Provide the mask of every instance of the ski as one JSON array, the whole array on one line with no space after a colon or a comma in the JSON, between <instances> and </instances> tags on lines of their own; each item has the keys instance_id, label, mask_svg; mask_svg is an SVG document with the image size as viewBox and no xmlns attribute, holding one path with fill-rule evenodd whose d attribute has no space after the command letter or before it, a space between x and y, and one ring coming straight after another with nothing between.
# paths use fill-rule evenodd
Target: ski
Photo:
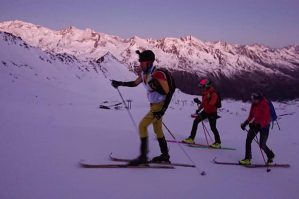
<instances>
[{"instance_id":1,"label":"ski","mask_svg":"<svg viewBox=\"0 0 299 199\"><path fill-rule=\"evenodd\" d=\"M197 144L186 144L190 147L197 148L202 148L206 149L204 148L208 149L223 150L236 150L236 148L227 147L215 148L208 146L210 145L205 145L199 144L201 145Z\"/></svg>"},{"instance_id":2,"label":"ski","mask_svg":"<svg viewBox=\"0 0 299 199\"><path fill-rule=\"evenodd\" d=\"M217 164L226 165L236 165L245 167L250 168L262 168L260 167L265 168L265 167L268 168L274 167L287 168L291 166L288 164L276 164L278 163L268 165L264 164L256 164L246 165L242 165L237 162L227 162L217 161L215 157L213 160L213 163Z\"/></svg>"},{"instance_id":3,"label":"ski","mask_svg":"<svg viewBox=\"0 0 299 199\"><path fill-rule=\"evenodd\" d=\"M196 166L191 164L177 163L157 163L149 161L148 163L151 165L160 165L164 166L162 165L169 166L174 166L189 167L196 167ZM121 158L117 158L111 155L113 154L111 152L110 156L109 156L112 161L123 162L128 162L131 160L129 159Z\"/></svg>"},{"instance_id":4,"label":"ski","mask_svg":"<svg viewBox=\"0 0 299 199\"><path fill-rule=\"evenodd\" d=\"M111 107L116 107L122 104L123 103L115 103L117 104L107 105L100 105L99 108L104 109L111 109Z\"/></svg>"},{"instance_id":5,"label":"ski","mask_svg":"<svg viewBox=\"0 0 299 199\"><path fill-rule=\"evenodd\" d=\"M191 144L185 143L181 141L171 140L167 140L167 142L174 143L184 144L190 147L199 148L213 149L218 150L236 150L236 148L227 147L215 148L208 146L210 145L202 144Z\"/></svg>"},{"instance_id":6,"label":"ski","mask_svg":"<svg viewBox=\"0 0 299 199\"><path fill-rule=\"evenodd\" d=\"M79 163L82 168L132 168L155 169L173 169L176 167L169 165L155 165L145 164L133 166L134 165L122 164L99 164L87 163L83 161L80 161Z\"/></svg>"}]
</instances>

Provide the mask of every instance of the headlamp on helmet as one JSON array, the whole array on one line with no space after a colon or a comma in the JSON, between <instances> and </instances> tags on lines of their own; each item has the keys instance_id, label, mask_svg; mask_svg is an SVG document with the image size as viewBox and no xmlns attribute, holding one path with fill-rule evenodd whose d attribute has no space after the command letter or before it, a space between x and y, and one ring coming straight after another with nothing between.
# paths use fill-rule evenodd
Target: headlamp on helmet
<instances>
[{"instance_id":1,"label":"headlamp on helmet","mask_svg":"<svg viewBox=\"0 0 299 199\"><path fill-rule=\"evenodd\" d=\"M199 87L203 88L207 88L211 86L211 81L207 79L201 79L199 83Z\"/></svg>"}]
</instances>

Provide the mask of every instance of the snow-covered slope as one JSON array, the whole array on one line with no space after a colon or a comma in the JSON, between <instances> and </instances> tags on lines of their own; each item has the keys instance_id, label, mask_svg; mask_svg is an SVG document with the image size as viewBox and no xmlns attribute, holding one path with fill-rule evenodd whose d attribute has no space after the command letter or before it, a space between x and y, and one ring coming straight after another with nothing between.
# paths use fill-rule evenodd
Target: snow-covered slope
<instances>
[{"instance_id":1,"label":"snow-covered slope","mask_svg":"<svg viewBox=\"0 0 299 199\"><path fill-rule=\"evenodd\" d=\"M140 38L136 36L128 39L122 39L120 37L97 32L90 29L82 30L72 27L57 31L55 31L36 25L20 21L9 21L0 23L0 31L5 31L21 37L26 42L43 50L57 54L65 53L75 56L80 59L98 59L109 52L118 60L128 66L130 70L134 70L134 66L138 65L135 50L150 49L155 52L157 59L157 64L162 67L167 67L176 72L176 79L181 80L177 87L188 93L197 93L196 84L196 79L207 76L212 79L223 93L223 97L229 97L245 99L250 92L257 89L263 91L267 95L274 99L291 99L299 97L299 93L297 90L299 83L299 46L292 46L279 49L274 49L260 45L241 45L231 44L224 42L204 42L192 36L188 36L179 38L147 39ZM240 85L245 88L240 89Z\"/></svg>"},{"instance_id":2,"label":"snow-covered slope","mask_svg":"<svg viewBox=\"0 0 299 199\"><path fill-rule=\"evenodd\" d=\"M37 103L42 99L50 98L48 101L66 103L72 105L72 101L73 95L80 95L88 101L90 98L98 100L93 102L97 108L103 101L109 101L120 102L117 92L112 95L106 96L105 93L109 93L113 89L110 84L110 79L117 79L125 81L134 79L137 77L122 64L117 61L111 54L104 55L98 62L94 61L86 62L78 59L71 55L65 54L55 54L47 53L37 48L30 46L20 39L9 33L0 32L0 54L1 98L6 98L18 100L19 96L25 103ZM132 92L128 92L127 96L129 99L136 94ZM67 95L68 102L60 98ZM136 90L144 93L141 87ZM20 93L15 92L15 89L18 89ZM26 92L27 88L32 92Z\"/></svg>"},{"instance_id":3,"label":"snow-covered slope","mask_svg":"<svg viewBox=\"0 0 299 199\"><path fill-rule=\"evenodd\" d=\"M195 163L200 171L206 171L206 176L199 175L197 170L192 168L177 168L173 170L139 169L112 169L108 170L79 168L78 163L81 158L91 162L110 163L108 156L111 151L118 157L132 158L138 156L139 144L139 137L125 109L99 109L98 105L105 102L121 102L117 91L111 87L109 79L128 80L136 77L112 56L108 54L96 62L84 62L66 54L56 55L44 52L25 43L19 38L7 33L0 33L0 144L0 199L19 199L23 198L38 199L80 199L84 198L135 199L169 198L173 199L190 198L265 198L278 199L283 198L294 199L298 198L299 171L297 123L299 104L295 101L282 104L275 103L280 119L281 132L275 127L269 138L269 146L274 150L277 162L292 164L288 169L273 169L268 173L263 169L251 169L235 166L224 166L214 165L211 161L214 157L226 161L236 161L244 157L245 134L240 129L239 125L247 117L249 104L233 101L224 101L218 124L223 146L236 147L235 151L196 149L182 146ZM195 109L192 96L177 92L164 118L165 123L178 140L188 136L192 123L190 115ZM143 87L134 88L119 88L124 98L133 100L131 112L136 122L149 110ZM169 144L171 158L172 162L181 162L190 163L182 149L177 144ZM160 153L151 128L149 128L150 158ZM263 163L258 147L253 142L253 162ZM205 140L200 125L196 141L202 144ZM166 138L171 138L165 129Z\"/></svg>"}]
</instances>

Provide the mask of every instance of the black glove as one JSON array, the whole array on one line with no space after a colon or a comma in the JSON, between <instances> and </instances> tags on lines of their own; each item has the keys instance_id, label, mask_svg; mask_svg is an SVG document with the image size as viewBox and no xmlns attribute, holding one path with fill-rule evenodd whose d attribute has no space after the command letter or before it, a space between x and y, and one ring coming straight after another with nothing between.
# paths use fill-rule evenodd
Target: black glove
<instances>
[{"instance_id":1,"label":"black glove","mask_svg":"<svg viewBox=\"0 0 299 199\"><path fill-rule=\"evenodd\" d=\"M256 123L250 123L249 126L250 128L255 130L258 131L261 129L261 125Z\"/></svg>"},{"instance_id":2,"label":"black glove","mask_svg":"<svg viewBox=\"0 0 299 199\"><path fill-rule=\"evenodd\" d=\"M247 125L248 125L248 121L247 120L245 121L241 124L241 129L244 131L245 130Z\"/></svg>"},{"instance_id":3,"label":"black glove","mask_svg":"<svg viewBox=\"0 0 299 199\"><path fill-rule=\"evenodd\" d=\"M122 86L123 84L123 82L114 80L111 80L111 85L115 88L119 87L117 86Z\"/></svg>"},{"instance_id":4,"label":"black glove","mask_svg":"<svg viewBox=\"0 0 299 199\"><path fill-rule=\"evenodd\" d=\"M198 98L194 98L193 101L198 104L201 104L201 102Z\"/></svg>"},{"instance_id":5,"label":"black glove","mask_svg":"<svg viewBox=\"0 0 299 199\"><path fill-rule=\"evenodd\" d=\"M155 112L153 112L154 117L158 120L163 116L166 110L164 108L159 111Z\"/></svg>"},{"instance_id":6,"label":"black glove","mask_svg":"<svg viewBox=\"0 0 299 199\"><path fill-rule=\"evenodd\" d=\"M199 114L200 110L201 109L197 109L196 112L196 114Z\"/></svg>"}]
</instances>

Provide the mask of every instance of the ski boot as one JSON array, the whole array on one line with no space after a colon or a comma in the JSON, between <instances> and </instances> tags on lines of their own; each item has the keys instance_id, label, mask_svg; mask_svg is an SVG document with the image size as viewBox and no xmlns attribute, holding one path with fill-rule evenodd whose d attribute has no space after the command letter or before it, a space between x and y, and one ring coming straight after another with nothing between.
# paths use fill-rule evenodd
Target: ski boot
<instances>
[{"instance_id":1,"label":"ski boot","mask_svg":"<svg viewBox=\"0 0 299 199\"><path fill-rule=\"evenodd\" d=\"M267 165L272 165L273 164L274 156L270 158L268 158L267 163Z\"/></svg>"},{"instance_id":2,"label":"ski boot","mask_svg":"<svg viewBox=\"0 0 299 199\"><path fill-rule=\"evenodd\" d=\"M221 144L216 142L212 144L208 147L210 147L216 149L220 149L221 148Z\"/></svg>"},{"instance_id":3,"label":"ski boot","mask_svg":"<svg viewBox=\"0 0 299 199\"><path fill-rule=\"evenodd\" d=\"M189 137L190 138L187 138L181 141L184 143L189 144L195 144L195 143L194 139L193 139Z\"/></svg>"},{"instance_id":4,"label":"ski boot","mask_svg":"<svg viewBox=\"0 0 299 199\"><path fill-rule=\"evenodd\" d=\"M132 160L128 162L128 165L133 166L143 165L148 164L148 160L146 156L143 156L141 155L135 159Z\"/></svg>"},{"instance_id":5,"label":"ski boot","mask_svg":"<svg viewBox=\"0 0 299 199\"><path fill-rule=\"evenodd\" d=\"M135 166L143 164L148 164L148 160L147 156L148 150L148 141L147 137L145 138L141 138L140 152L140 156L139 156L135 159L132 160L128 162L128 165Z\"/></svg>"},{"instance_id":6,"label":"ski boot","mask_svg":"<svg viewBox=\"0 0 299 199\"><path fill-rule=\"evenodd\" d=\"M161 152L161 155L159 156L154 157L151 161L151 162L156 163L170 163L170 157L168 151L167 141L166 141L165 137L161 137L163 138L158 138L158 140Z\"/></svg>"},{"instance_id":7,"label":"ski boot","mask_svg":"<svg viewBox=\"0 0 299 199\"><path fill-rule=\"evenodd\" d=\"M244 159L239 161L239 164L242 165L251 165L251 160L246 158Z\"/></svg>"},{"instance_id":8,"label":"ski boot","mask_svg":"<svg viewBox=\"0 0 299 199\"><path fill-rule=\"evenodd\" d=\"M151 161L153 163L166 163L170 164L171 163L170 160L170 156L167 154L162 154L159 156L154 157Z\"/></svg>"}]
</instances>

